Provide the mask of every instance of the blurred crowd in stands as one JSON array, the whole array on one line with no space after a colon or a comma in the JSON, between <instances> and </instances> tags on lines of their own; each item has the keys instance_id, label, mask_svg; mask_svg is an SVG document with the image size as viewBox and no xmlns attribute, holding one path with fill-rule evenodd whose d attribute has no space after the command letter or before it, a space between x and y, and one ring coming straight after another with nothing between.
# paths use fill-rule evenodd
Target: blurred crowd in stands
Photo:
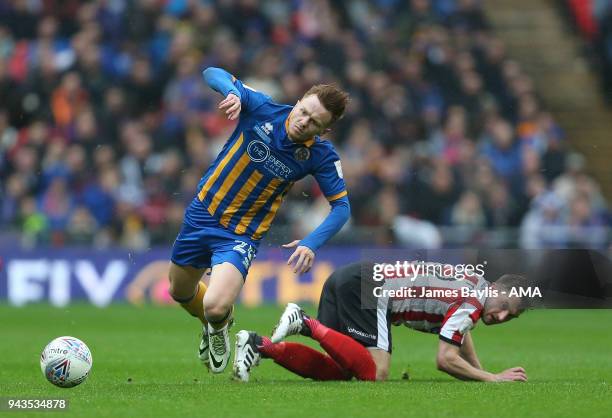
<instances>
[{"instance_id":1,"label":"blurred crowd in stands","mask_svg":"<svg viewBox=\"0 0 612 418\"><path fill-rule=\"evenodd\" d=\"M579 32L589 44L592 60L600 74L602 79L603 90L606 96L608 103L612 105L612 0L562 0L563 10L569 11L570 19Z\"/></svg>"},{"instance_id":2,"label":"blurred crowd in stands","mask_svg":"<svg viewBox=\"0 0 612 418\"><path fill-rule=\"evenodd\" d=\"M482 230L518 228L520 245L529 248L576 247L607 248L610 219L605 200L581 156L572 152L553 116L544 108L531 78L505 52L504 45L495 37L476 0L291 0L91 0L3 0L0 9L0 236L13 230L25 246L118 245L138 249L170 244L181 225L183 210L194 195L199 178L217 154L234 126L215 109L221 96L206 87L200 72L209 65L223 68L280 102L292 104L313 84L334 82L350 92L352 100L347 113L328 136L340 153L352 207L352 220L343 233L354 244L357 230L372 227L367 242L382 245L444 246L439 230L451 229L465 233L465 244L477 244ZM279 239L286 242L304 236L322 220L330 208L312 179L296 183L274 224L291 226Z\"/></svg>"}]
</instances>

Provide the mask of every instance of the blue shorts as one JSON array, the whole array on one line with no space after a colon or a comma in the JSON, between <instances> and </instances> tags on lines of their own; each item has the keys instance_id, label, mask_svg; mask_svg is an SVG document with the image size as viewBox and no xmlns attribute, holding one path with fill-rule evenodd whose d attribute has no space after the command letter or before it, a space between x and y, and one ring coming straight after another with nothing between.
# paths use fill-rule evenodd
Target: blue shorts
<instances>
[{"instance_id":1,"label":"blue shorts","mask_svg":"<svg viewBox=\"0 0 612 418\"><path fill-rule=\"evenodd\" d=\"M255 258L259 243L245 236L236 234L219 224L218 220L212 217L197 198L194 199L186 210L182 227L174 243L171 258L172 262L181 266L190 266L196 268L207 268L224 262L228 262L235 266L242 274L245 279L253 258Z\"/></svg>"}]
</instances>

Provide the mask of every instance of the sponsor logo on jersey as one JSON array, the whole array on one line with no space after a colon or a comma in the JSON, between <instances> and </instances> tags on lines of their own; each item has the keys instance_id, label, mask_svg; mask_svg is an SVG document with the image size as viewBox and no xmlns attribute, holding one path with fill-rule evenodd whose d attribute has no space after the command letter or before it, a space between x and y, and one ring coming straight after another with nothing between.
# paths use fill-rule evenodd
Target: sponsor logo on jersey
<instances>
[{"instance_id":1,"label":"sponsor logo on jersey","mask_svg":"<svg viewBox=\"0 0 612 418\"><path fill-rule=\"evenodd\" d=\"M370 334L360 330L358 330L352 327L348 327L347 329L348 333L360 336L366 338L370 339L377 340L377 336L372 334Z\"/></svg>"},{"instance_id":2,"label":"sponsor logo on jersey","mask_svg":"<svg viewBox=\"0 0 612 418\"><path fill-rule=\"evenodd\" d=\"M247 147L247 153L252 161L258 163L263 163L265 169L274 176L286 180L290 179L291 175L293 174L293 170L270 152L270 147L261 141L255 140L250 143Z\"/></svg>"},{"instance_id":3,"label":"sponsor logo on jersey","mask_svg":"<svg viewBox=\"0 0 612 418\"><path fill-rule=\"evenodd\" d=\"M247 152L250 158L254 162L262 162L266 160L270 155L270 149L266 144L261 141L251 141L247 147Z\"/></svg>"},{"instance_id":4,"label":"sponsor logo on jersey","mask_svg":"<svg viewBox=\"0 0 612 418\"><path fill-rule=\"evenodd\" d=\"M277 177L288 180L293 173L293 170L273 155L270 155L268 159L265 161L264 166L268 171Z\"/></svg>"}]
</instances>

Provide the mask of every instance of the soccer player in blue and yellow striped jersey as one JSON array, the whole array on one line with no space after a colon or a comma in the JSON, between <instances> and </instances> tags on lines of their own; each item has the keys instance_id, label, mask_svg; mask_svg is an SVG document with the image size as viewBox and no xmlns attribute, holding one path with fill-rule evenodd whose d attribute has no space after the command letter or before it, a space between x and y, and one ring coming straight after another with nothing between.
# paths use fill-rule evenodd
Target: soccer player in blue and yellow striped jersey
<instances>
[{"instance_id":1,"label":"soccer player in blue and yellow striped jersey","mask_svg":"<svg viewBox=\"0 0 612 418\"><path fill-rule=\"evenodd\" d=\"M227 72L218 68L208 68L202 73L208 85L225 97L218 106L230 120L238 119L237 126L213 164L203 175L194 198L186 211L182 228L174 244L170 269L170 293L188 312L202 321L204 328L199 357L214 373L225 370L230 353L228 327L232 319L232 307L241 289L260 241L268 230L284 198L294 183L308 175L313 175L330 203L331 211L323 223L304 239L294 241L284 247L296 249L288 261L297 273L307 272L312 265L316 251L341 228L350 216L350 207L339 158L332 144L318 136L329 130L330 125L343 115L348 99L348 94L331 85L315 85L293 107L273 102L270 97L247 86ZM206 268L211 268L208 287L200 280Z\"/></svg>"}]
</instances>

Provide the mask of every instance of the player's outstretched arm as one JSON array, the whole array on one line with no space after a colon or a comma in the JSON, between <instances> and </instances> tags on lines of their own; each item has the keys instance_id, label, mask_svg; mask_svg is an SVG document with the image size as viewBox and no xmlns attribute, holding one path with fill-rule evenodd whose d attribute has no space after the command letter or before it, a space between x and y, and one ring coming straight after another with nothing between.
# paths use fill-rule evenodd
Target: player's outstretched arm
<instances>
[{"instance_id":1,"label":"player's outstretched arm","mask_svg":"<svg viewBox=\"0 0 612 418\"><path fill-rule=\"evenodd\" d=\"M225 111L226 117L227 115L228 120L234 120L238 118L241 111L241 99L234 94L230 92L227 97L219 103L218 107L221 111Z\"/></svg>"},{"instance_id":2,"label":"player's outstretched arm","mask_svg":"<svg viewBox=\"0 0 612 418\"><path fill-rule=\"evenodd\" d=\"M460 356L460 347L441 340L439 346L437 357L437 365L438 369L447 373L461 380L471 380L487 382L522 381L527 381L527 376L523 368L517 367L506 370L498 374L494 374L477 368L473 366Z\"/></svg>"},{"instance_id":3,"label":"player's outstretched arm","mask_svg":"<svg viewBox=\"0 0 612 418\"><path fill-rule=\"evenodd\" d=\"M462 345L460 349L460 356L474 367L481 370L483 369L477 355L473 341L471 336L471 332L468 331L465 335Z\"/></svg>"},{"instance_id":4,"label":"player's outstretched arm","mask_svg":"<svg viewBox=\"0 0 612 418\"><path fill-rule=\"evenodd\" d=\"M331 208L330 214L326 218L316 229L301 241L297 240L282 246L285 248L292 248L297 247L295 251L288 260L286 264L290 265L295 262L294 272L300 274L308 272L313 264L315 256L315 251L338 232L350 217L350 204L346 196L330 202Z\"/></svg>"},{"instance_id":5,"label":"player's outstretched arm","mask_svg":"<svg viewBox=\"0 0 612 418\"><path fill-rule=\"evenodd\" d=\"M313 264L315 258L315 254L313 250L306 246L300 245L299 246L300 240L295 240L290 243L282 245L285 248L296 248L295 250L288 260L286 265L290 265L294 262L296 263L294 267L294 273L302 274L308 272L311 268Z\"/></svg>"},{"instance_id":6,"label":"player's outstretched arm","mask_svg":"<svg viewBox=\"0 0 612 418\"><path fill-rule=\"evenodd\" d=\"M242 99L241 94L237 87L234 84L234 77L226 71L222 69L214 67L208 67L203 72L203 76L208 86L223 95L224 99L219 104L219 109L225 112L229 120L233 120L237 119L240 113L242 104L241 99Z\"/></svg>"}]
</instances>

